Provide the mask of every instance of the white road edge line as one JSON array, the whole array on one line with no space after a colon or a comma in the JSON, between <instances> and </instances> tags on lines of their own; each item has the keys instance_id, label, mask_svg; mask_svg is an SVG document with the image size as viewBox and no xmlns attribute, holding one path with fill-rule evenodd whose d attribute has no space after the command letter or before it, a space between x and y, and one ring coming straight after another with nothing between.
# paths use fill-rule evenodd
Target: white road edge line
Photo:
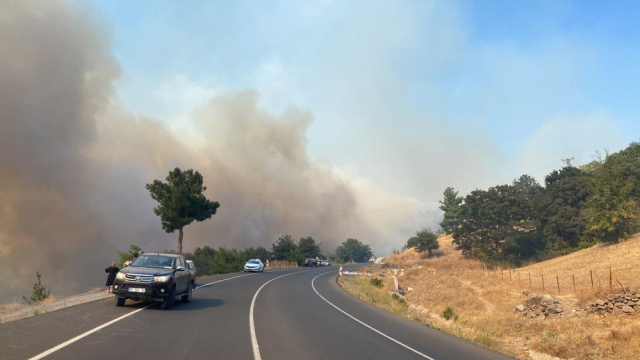
<instances>
[{"instance_id":1,"label":"white road edge line","mask_svg":"<svg viewBox=\"0 0 640 360\"><path fill-rule=\"evenodd\" d=\"M249 320L250 324L250 333L253 352L253 356L254 360L261 360L261 356L260 353L256 335L254 319L254 309L256 300L259 293L267 284L280 278L298 273L309 271L308 269L303 271L299 271L286 274L276 277L264 283L256 292L252 300L250 308L250 315Z\"/></svg>"},{"instance_id":2,"label":"white road edge line","mask_svg":"<svg viewBox=\"0 0 640 360\"><path fill-rule=\"evenodd\" d=\"M29 360L38 360L43 358L86 337L98 331L115 323L139 312L157 303L153 302L141 308L126 314L88 331L54 347L28 359ZM245 274L237 276L216 281L199 286L195 289L197 289L217 283L241 277L252 275L253 274Z\"/></svg>"},{"instance_id":3,"label":"white road edge line","mask_svg":"<svg viewBox=\"0 0 640 360\"><path fill-rule=\"evenodd\" d=\"M373 331L386 338L407 349L427 359L432 360L436 360L431 357L391 337L367 324L356 318L332 303L320 294L315 287L314 283L317 278L323 275L325 275L332 272L328 272L318 275L312 279L311 284L314 291L317 295L330 305L350 318Z\"/></svg>"},{"instance_id":4,"label":"white road edge line","mask_svg":"<svg viewBox=\"0 0 640 360\"><path fill-rule=\"evenodd\" d=\"M141 308L126 314L97 327L73 338L48 350L28 359L31 360L38 360L43 358L71 344L80 340L85 337L90 335L96 332L121 320L137 313L155 304L156 303L151 303Z\"/></svg>"}]
</instances>

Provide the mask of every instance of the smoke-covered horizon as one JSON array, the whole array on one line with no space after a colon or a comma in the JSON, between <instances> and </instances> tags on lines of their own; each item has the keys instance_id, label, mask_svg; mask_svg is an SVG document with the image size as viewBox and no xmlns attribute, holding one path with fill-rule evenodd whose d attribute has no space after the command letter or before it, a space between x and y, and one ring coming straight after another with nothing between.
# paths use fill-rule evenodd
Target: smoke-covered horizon
<instances>
[{"instance_id":1,"label":"smoke-covered horizon","mask_svg":"<svg viewBox=\"0 0 640 360\"><path fill-rule=\"evenodd\" d=\"M410 198L387 193L370 184L355 187L352 179L337 169L314 162L308 155L306 133L313 120L312 112L291 107L276 116L258 106L260 94L254 90L220 92L203 106L193 110L191 117L195 138L172 130L162 121L130 112L119 104L114 92L114 82L120 74L119 66L111 53L105 31L87 13L61 1L11 2L0 18L0 223L0 271L1 302L28 295L37 270L43 275L43 281L54 293L64 295L104 285L103 268L131 243L148 250L174 249L177 235L164 233L152 210L155 205L145 188L145 184L164 177L175 167L196 169L203 174L208 197L221 203L219 211L211 220L190 225L185 230L185 250L190 251L198 246L229 247L269 246L281 235L312 236L322 243L322 251L328 251L349 237L358 238L383 251L398 247L391 224L410 229L413 218L389 215L382 224L357 216L361 199L366 198L368 204L380 205L416 201ZM355 214L342 218L338 214Z\"/></svg>"}]
</instances>

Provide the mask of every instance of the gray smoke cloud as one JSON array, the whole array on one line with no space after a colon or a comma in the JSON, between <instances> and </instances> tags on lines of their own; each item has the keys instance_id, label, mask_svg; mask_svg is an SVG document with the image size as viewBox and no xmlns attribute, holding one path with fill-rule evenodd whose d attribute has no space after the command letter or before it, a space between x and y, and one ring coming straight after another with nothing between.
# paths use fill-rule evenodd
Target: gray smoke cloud
<instances>
[{"instance_id":1,"label":"gray smoke cloud","mask_svg":"<svg viewBox=\"0 0 640 360\"><path fill-rule=\"evenodd\" d=\"M383 225L352 215L345 219L336 215L357 213L359 199L366 197L381 204L406 199L365 186L366 191L357 190L352 179L336 170L313 162L306 153L306 132L313 119L311 112L292 108L275 117L258 106L259 94L254 91L220 93L192 114L193 124L200 140L174 132L160 121L131 113L119 105L115 98L113 84L121 72L110 50L108 39L97 21L65 1L5 1L0 12L0 274L0 302L28 294L37 270L43 274L44 283L56 293L65 295L104 284L103 268L132 242L148 250L175 249L176 235L164 233L152 209L155 205L144 186L154 179L163 179L172 167L193 168L203 173L209 198L220 201L222 207L212 220L191 225L185 230L186 251L201 246L268 246L285 232L296 237L311 235L321 242L325 252L350 236L380 245L391 240L388 223L409 228L406 216L390 216Z\"/></svg>"}]
</instances>

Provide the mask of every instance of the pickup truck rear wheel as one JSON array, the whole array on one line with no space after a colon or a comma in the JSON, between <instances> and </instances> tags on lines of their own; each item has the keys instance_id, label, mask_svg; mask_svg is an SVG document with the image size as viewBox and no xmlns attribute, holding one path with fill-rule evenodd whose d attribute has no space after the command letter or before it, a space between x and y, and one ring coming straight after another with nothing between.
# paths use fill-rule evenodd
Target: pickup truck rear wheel
<instances>
[{"instance_id":1,"label":"pickup truck rear wheel","mask_svg":"<svg viewBox=\"0 0 640 360\"><path fill-rule=\"evenodd\" d=\"M116 297L116 306L121 307L125 305L126 298L122 298Z\"/></svg>"},{"instance_id":2,"label":"pickup truck rear wheel","mask_svg":"<svg viewBox=\"0 0 640 360\"><path fill-rule=\"evenodd\" d=\"M190 302L192 296L193 290L194 287L190 284L187 294L183 295L181 299L183 303L184 302L186 303Z\"/></svg>"},{"instance_id":3,"label":"pickup truck rear wheel","mask_svg":"<svg viewBox=\"0 0 640 360\"><path fill-rule=\"evenodd\" d=\"M162 301L160 305L161 309L166 310L168 310L172 308L175 298L175 286L172 288L168 297Z\"/></svg>"}]
</instances>

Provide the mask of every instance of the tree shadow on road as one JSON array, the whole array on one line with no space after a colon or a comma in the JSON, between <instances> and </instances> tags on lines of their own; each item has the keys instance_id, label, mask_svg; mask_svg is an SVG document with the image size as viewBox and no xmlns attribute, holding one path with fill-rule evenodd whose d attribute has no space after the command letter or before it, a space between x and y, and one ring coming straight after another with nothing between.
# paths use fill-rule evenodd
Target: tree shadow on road
<instances>
[{"instance_id":1,"label":"tree shadow on road","mask_svg":"<svg viewBox=\"0 0 640 360\"><path fill-rule=\"evenodd\" d=\"M198 311L218 307L224 305L225 301L221 299L199 298L193 297L189 303L186 303L176 299L171 310L161 310L159 302L152 305L146 310L173 311ZM134 309L143 307L149 305L149 302L127 302L126 307Z\"/></svg>"},{"instance_id":2,"label":"tree shadow on road","mask_svg":"<svg viewBox=\"0 0 640 360\"><path fill-rule=\"evenodd\" d=\"M175 301L171 310L168 311L198 311L218 307L224 305L225 301L221 299L201 298L197 298L193 297L189 303L186 303L179 300ZM150 307L149 310L157 310L166 311L161 309L160 308L159 303Z\"/></svg>"}]
</instances>

